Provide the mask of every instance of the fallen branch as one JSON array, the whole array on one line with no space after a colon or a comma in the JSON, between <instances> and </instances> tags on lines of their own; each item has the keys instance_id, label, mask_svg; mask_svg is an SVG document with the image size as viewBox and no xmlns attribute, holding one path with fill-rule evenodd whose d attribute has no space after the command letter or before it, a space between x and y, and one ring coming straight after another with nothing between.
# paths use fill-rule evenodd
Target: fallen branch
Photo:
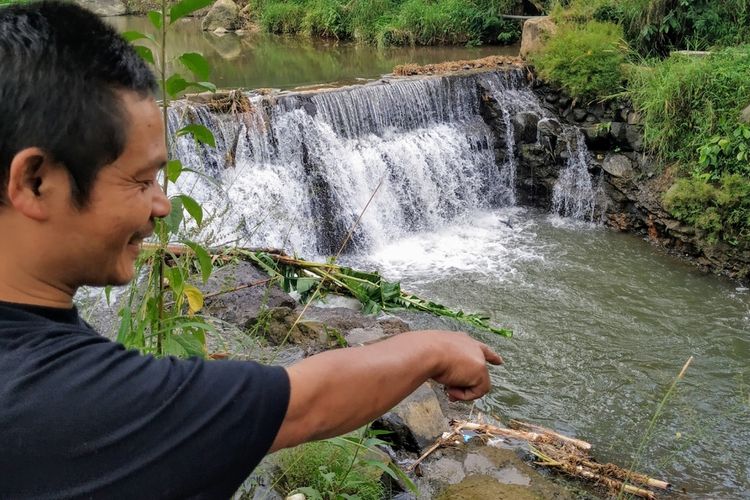
<instances>
[{"instance_id":1,"label":"fallen branch","mask_svg":"<svg viewBox=\"0 0 750 500\"><path fill-rule=\"evenodd\" d=\"M587 452L591 450L592 446L590 443L563 435L541 426L534 424L527 423L516 420L510 420L508 426L513 429L522 430L544 434L553 437L562 442L570 444Z\"/></svg>"}]
</instances>

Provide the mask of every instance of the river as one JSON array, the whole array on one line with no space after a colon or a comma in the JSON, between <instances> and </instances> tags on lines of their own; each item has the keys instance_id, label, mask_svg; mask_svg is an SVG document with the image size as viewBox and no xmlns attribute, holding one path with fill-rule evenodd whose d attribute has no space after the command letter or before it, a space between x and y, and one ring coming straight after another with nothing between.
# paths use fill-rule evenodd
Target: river
<instances>
[{"instance_id":1,"label":"river","mask_svg":"<svg viewBox=\"0 0 750 500\"><path fill-rule=\"evenodd\" d=\"M383 74L390 73L396 65L411 63L425 64L455 60L474 59L496 54L518 55L519 45L471 47L454 46L442 47L394 47L381 49L368 45L295 36L282 36L263 33L250 33L239 35L232 33L220 35L200 31L200 19L186 18L178 22L169 32L167 59L173 61L177 55L187 52L199 52L207 59L212 69L211 81L221 88L275 88L284 89L312 85L338 85L379 78ZM120 31L156 32L147 18L139 16L107 17L108 21ZM168 64L169 71L175 71L174 64ZM184 68L176 68L185 74Z\"/></svg>"},{"instance_id":2,"label":"river","mask_svg":"<svg viewBox=\"0 0 750 500\"><path fill-rule=\"evenodd\" d=\"M345 262L368 268L375 268L410 291L452 307L490 315L494 321L515 331L513 340L479 334L505 357L505 366L491 369L495 388L478 405L483 411L538 423L592 442L597 459L636 468L674 483L692 498L750 498L750 292L731 281L702 273L689 264L664 254L637 236L617 233L596 225L513 206L513 150L499 163L491 146L494 139L478 112L477 81L470 78L397 81L312 95L285 95L235 121L196 109L194 113L174 112L169 119L172 130L184 116L195 116L219 137L218 151L200 149L187 139L179 140L176 151L185 164L199 167L222 184L220 190L197 176L185 175L179 185L221 216L207 228L217 242L238 240L240 244L280 246L309 258L333 253L373 193L377 192L358 227ZM476 57L498 49L400 49L384 53L371 48L255 35L231 40L242 49L234 58L222 58L209 35L194 33L192 39L202 40L220 86L281 87L376 78L397 63ZM511 113L537 104L520 76L482 76ZM649 434L649 425L661 400L688 358L695 358ZM174 39L180 41L181 24Z\"/></svg>"}]
</instances>

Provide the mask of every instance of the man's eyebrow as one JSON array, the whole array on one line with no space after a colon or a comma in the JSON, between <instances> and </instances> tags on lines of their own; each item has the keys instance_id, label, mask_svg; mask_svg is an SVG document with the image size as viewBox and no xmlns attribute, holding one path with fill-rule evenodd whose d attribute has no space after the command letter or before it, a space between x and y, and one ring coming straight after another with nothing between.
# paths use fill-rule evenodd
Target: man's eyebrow
<instances>
[{"instance_id":1,"label":"man's eyebrow","mask_svg":"<svg viewBox=\"0 0 750 500\"><path fill-rule=\"evenodd\" d=\"M155 169L158 171L164 170L167 165L167 160L158 160L158 162L155 162L149 165L144 166L137 171L136 175L140 175L142 174L149 173Z\"/></svg>"}]
</instances>

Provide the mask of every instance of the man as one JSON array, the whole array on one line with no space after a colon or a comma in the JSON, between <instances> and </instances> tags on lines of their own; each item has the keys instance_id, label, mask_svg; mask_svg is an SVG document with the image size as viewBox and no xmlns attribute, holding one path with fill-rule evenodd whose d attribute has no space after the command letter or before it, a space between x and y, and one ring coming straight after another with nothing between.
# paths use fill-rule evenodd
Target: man
<instances>
[{"instance_id":1,"label":"man","mask_svg":"<svg viewBox=\"0 0 750 500\"><path fill-rule=\"evenodd\" d=\"M138 354L98 335L79 318L72 299L80 285L122 285L132 280L140 243L153 232L154 219L169 214L169 202L155 180L167 157L160 111L154 99L155 78L130 46L93 14L67 3L37 3L0 9L0 325L0 498L228 498L267 452L351 431L388 410L428 378L444 385L452 399L467 400L482 396L490 388L486 363L500 364L502 360L485 345L461 334L431 331L406 333L370 346L337 350L311 357L285 369L248 362L159 359Z\"/></svg>"}]
</instances>

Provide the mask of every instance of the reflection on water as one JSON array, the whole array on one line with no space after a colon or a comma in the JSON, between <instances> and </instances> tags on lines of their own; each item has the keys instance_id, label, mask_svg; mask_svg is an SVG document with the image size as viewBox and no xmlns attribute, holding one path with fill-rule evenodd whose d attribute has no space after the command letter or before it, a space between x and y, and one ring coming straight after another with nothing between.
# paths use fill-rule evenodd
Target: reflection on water
<instances>
[{"instance_id":1,"label":"reflection on water","mask_svg":"<svg viewBox=\"0 0 750 500\"><path fill-rule=\"evenodd\" d=\"M391 72L395 65L410 63L425 64L453 60L472 59L493 55L518 55L518 46L498 46L470 48L462 47L398 47L382 49L367 45L327 40L272 35L264 33L234 34L217 35L200 31L200 19L186 19L180 21L170 33L168 41L168 59L185 52L200 52L207 58L213 70L211 81L221 88L277 88L284 89L324 83L352 83L359 79L374 79ZM145 17L126 16L107 18L119 31L154 32L153 28Z\"/></svg>"},{"instance_id":2,"label":"reflection on water","mask_svg":"<svg viewBox=\"0 0 750 500\"><path fill-rule=\"evenodd\" d=\"M394 242L352 263L380 269L388 278L401 280L405 289L454 307L490 314L499 324L515 329L513 340L483 335L505 357L505 366L493 370L494 389L479 406L502 417L534 421L593 442L597 459L630 466L638 459L638 468L687 490L690 498L750 498L750 292L729 281L700 273L697 269L663 254L636 237L515 208L477 214L461 224ZM635 455L657 405L689 356L696 357L639 457Z\"/></svg>"}]
</instances>

